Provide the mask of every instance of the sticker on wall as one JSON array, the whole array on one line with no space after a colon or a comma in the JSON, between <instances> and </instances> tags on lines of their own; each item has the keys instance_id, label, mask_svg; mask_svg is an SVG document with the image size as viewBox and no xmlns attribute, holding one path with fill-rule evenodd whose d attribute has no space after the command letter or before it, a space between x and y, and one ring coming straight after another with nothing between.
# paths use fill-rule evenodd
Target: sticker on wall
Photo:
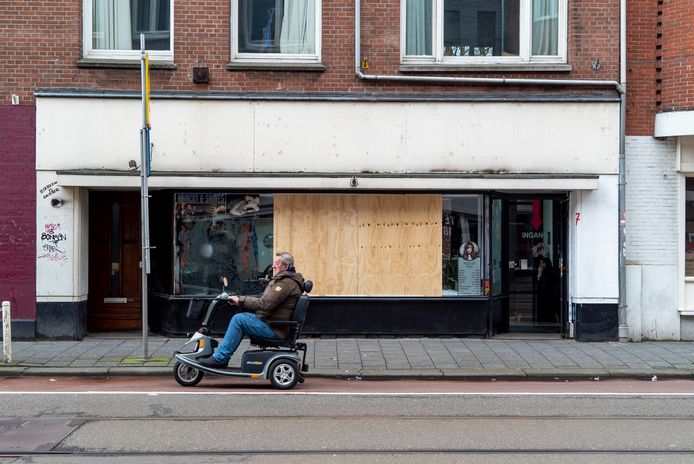
<instances>
[{"instance_id":1,"label":"sticker on wall","mask_svg":"<svg viewBox=\"0 0 694 464\"><path fill-rule=\"evenodd\" d=\"M53 181L39 189L39 194L43 197L41 198L46 199L60 191L60 189L57 185L57 181Z\"/></svg>"}]
</instances>

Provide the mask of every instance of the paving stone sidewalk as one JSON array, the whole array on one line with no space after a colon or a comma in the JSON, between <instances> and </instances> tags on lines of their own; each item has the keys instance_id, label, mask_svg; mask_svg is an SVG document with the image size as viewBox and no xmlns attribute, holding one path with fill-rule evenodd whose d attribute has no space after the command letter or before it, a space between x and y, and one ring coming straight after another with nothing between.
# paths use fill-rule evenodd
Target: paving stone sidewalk
<instances>
[{"instance_id":1,"label":"paving stone sidewalk","mask_svg":"<svg viewBox=\"0 0 694 464\"><path fill-rule=\"evenodd\" d=\"M314 338L305 340L308 346L307 361L310 365L309 376L375 379L421 378L462 379L564 379L653 378L694 378L694 342L586 343L558 339L548 340L446 338ZM12 343L12 364L0 363L0 376L27 375L88 375L97 376L120 375L171 375L174 352L182 347L186 339L151 336L148 342L149 359L143 360L143 347L141 338L109 336L90 336L80 341L21 341ZM229 364L240 365L240 355L249 346L246 339Z\"/></svg>"}]
</instances>

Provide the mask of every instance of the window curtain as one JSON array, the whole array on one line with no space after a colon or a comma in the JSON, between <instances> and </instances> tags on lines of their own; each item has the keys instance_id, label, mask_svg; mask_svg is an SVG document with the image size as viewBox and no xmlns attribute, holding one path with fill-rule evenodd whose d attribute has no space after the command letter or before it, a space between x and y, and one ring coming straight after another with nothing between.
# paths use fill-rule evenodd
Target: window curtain
<instances>
[{"instance_id":1,"label":"window curtain","mask_svg":"<svg viewBox=\"0 0 694 464\"><path fill-rule=\"evenodd\" d=\"M315 54L316 20L316 13L315 2L319 0L285 0L284 5L284 13L282 21L280 37L280 52L288 54Z\"/></svg>"},{"instance_id":2,"label":"window curtain","mask_svg":"<svg viewBox=\"0 0 694 464\"><path fill-rule=\"evenodd\" d=\"M532 39L532 55L557 55L558 51L558 29L559 7L559 0L533 0L533 16Z\"/></svg>"},{"instance_id":3,"label":"window curtain","mask_svg":"<svg viewBox=\"0 0 694 464\"><path fill-rule=\"evenodd\" d=\"M432 0L407 0L406 9L406 55L432 55Z\"/></svg>"},{"instance_id":4,"label":"window curtain","mask_svg":"<svg viewBox=\"0 0 694 464\"><path fill-rule=\"evenodd\" d=\"M132 50L131 22L130 0L93 0L92 7L92 20L93 48L107 50Z\"/></svg>"}]
</instances>

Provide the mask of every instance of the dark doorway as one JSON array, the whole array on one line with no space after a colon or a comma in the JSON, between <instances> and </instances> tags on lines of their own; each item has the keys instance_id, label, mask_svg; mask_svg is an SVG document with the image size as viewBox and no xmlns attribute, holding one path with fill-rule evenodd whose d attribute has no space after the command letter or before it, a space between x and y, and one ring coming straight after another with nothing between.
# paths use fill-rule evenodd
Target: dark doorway
<instances>
[{"instance_id":1,"label":"dark doorway","mask_svg":"<svg viewBox=\"0 0 694 464\"><path fill-rule=\"evenodd\" d=\"M87 324L89 331L118 330L132 330L141 328L140 219L140 201L139 194L135 192L90 192L89 237L89 288Z\"/></svg>"},{"instance_id":2,"label":"dark doorway","mask_svg":"<svg viewBox=\"0 0 694 464\"><path fill-rule=\"evenodd\" d=\"M567 227L566 210L567 197L530 196L505 198L500 196L491 200L491 303L492 329L494 333L513 332L535 332L564 333L566 315L566 231Z\"/></svg>"}]
</instances>

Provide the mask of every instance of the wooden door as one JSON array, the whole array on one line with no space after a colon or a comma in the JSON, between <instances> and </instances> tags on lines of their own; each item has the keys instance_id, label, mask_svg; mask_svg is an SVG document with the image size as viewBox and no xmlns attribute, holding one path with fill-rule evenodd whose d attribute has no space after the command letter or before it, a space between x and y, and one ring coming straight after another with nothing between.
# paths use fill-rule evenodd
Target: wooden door
<instances>
[{"instance_id":1,"label":"wooden door","mask_svg":"<svg viewBox=\"0 0 694 464\"><path fill-rule=\"evenodd\" d=\"M140 231L140 198L138 192L92 192L90 196L89 239L89 286L88 309L88 331L131 330L141 328L141 282L140 259L141 252Z\"/></svg>"}]
</instances>

